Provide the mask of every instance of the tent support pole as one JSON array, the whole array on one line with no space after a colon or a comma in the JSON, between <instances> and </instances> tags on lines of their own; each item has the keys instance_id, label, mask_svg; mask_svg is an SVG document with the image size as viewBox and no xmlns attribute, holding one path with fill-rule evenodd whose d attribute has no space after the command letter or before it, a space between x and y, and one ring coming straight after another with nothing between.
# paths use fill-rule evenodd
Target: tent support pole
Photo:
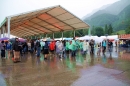
<instances>
[{"instance_id":1,"label":"tent support pole","mask_svg":"<svg viewBox=\"0 0 130 86\"><path fill-rule=\"evenodd\" d=\"M62 32L62 41L63 39L63 30Z\"/></svg>"},{"instance_id":2,"label":"tent support pole","mask_svg":"<svg viewBox=\"0 0 130 86\"><path fill-rule=\"evenodd\" d=\"M46 33L46 37L47 39L47 35Z\"/></svg>"},{"instance_id":3,"label":"tent support pole","mask_svg":"<svg viewBox=\"0 0 130 86\"><path fill-rule=\"evenodd\" d=\"M42 37L40 33L40 35L40 40Z\"/></svg>"},{"instance_id":4,"label":"tent support pole","mask_svg":"<svg viewBox=\"0 0 130 86\"><path fill-rule=\"evenodd\" d=\"M5 31L5 26L2 26L2 29L3 37L5 37L5 32L4 29Z\"/></svg>"},{"instance_id":5,"label":"tent support pole","mask_svg":"<svg viewBox=\"0 0 130 86\"><path fill-rule=\"evenodd\" d=\"M10 38L10 19L12 18L8 17L7 20L8 20L7 24L8 32L8 38Z\"/></svg>"},{"instance_id":6,"label":"tent support pole","mask_svg":"<svg viewBox=\"0 0 130 86\"><path fill-rule=\"evenodd\" d=\"M75 37L75 29L74 31L74 39Z\"/></svg>"}]
</instances>

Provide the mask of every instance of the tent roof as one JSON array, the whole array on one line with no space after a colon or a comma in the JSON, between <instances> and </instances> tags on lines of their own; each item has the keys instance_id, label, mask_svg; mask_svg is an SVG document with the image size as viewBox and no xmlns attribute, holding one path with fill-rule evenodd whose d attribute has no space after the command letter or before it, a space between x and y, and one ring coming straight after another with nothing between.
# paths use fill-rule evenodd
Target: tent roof
<instances>
[{"instance_id":1,"label":"tent roof","mask_svg":"<svg viewBox=\"0 0 130 86\"><path fill-rule=\"evenodd\" d=\"M19 37L35 35L39 34L43 34L44 32L44 34L57 32L67 31L72 30L85 29L89 28L89 25L84 22L80 19L76 17L76 16L69 12L65 9L59 5L58 6L42 9L26 13L18 14L20 15L11 16L10 25L11 34Z\"/></svg>"}]
</instances>

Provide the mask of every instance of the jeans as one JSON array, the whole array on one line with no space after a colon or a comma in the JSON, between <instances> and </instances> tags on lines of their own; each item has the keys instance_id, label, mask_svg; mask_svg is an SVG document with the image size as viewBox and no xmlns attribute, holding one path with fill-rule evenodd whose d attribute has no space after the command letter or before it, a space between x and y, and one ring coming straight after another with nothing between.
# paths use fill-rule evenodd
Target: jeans
<instances>
[{"instance_id":1,"label":"jeans","mask_svg":"<svg viewBox=\"0 0 130 86\"><path fill-rule=\"evenodd\" d=\"M37 47L37 57L40 57L41 49L40 47Z\"/></svg>"},{"instance_id":2,"label":"jeans","mask_svg":"<svg viewBox=\"0 0 130 86\"><path fill-rule=\"evenodd\" d=\"M106 50L106 46L103 46L103 52L104 54Z\"/></svg>"},{"instance_id":3,"label":"jeans","mask_svg":"<svg viewBox=\"0 0 130 86\"><path fill-rule=\"evenodd\" d=\"M23 49L24 54L26 52L27 48L25 46Z\"/></svg>"},{"instance_id":4,"label":"jeans","mask_svg":"<svg viewBox=\"0 0 130 86\"><path fill-rule=\"evenodd\" d=\"M32 54L34 52L34 48L32 46L31 51Z\"/></svg>"},{"instance_id":5,"label":"jeans","mask_svg":"<svg viewBox=\"0 0 130 86\"><path fill-rule=\"evenodd\" d=\"M109 52L112 52L112 46L109 46L108 50L109 48Z\"/></svg>"}]
</instances>

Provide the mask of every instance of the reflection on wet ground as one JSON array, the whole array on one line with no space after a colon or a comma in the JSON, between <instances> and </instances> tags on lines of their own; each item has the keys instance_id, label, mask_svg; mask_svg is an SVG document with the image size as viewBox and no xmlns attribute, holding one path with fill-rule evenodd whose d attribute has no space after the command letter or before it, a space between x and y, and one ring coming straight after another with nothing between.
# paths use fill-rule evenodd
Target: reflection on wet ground
<instances>
[{"instance_id":1,"label":"reflection on wet ground","mask_svg":"<svg viewBox=\"0 0 130 86\"><path fill-rule=\"evenodd\" d=\"M58 55L50 55L50 59L46 60L44 60L44 57L41 53L41 57L39 58L38 59L34 53L33 55L29 53L25 55L22 57L22 61L18 63L13 63L11 59L8 58L6 59L1 60L0 65L0 86L111 86L130 86L130 51L129 49L119 48L120 49L113 48L113 52L111 54L108 52L107 51L105 55L97 56L95 52L95 55L91 55L87 54L88 55L83 55L79 52L77 52L77 54L75 58L74 57L70 57L70 55L66 55L63 59L60 59L56 56Z\"/></svg>"}]
</instances>

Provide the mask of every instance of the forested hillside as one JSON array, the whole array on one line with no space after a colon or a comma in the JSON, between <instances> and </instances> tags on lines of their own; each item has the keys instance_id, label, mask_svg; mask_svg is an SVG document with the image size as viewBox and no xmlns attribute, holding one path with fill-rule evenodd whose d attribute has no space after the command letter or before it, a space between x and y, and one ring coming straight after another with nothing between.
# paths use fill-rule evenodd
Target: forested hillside
<instances>
[{"instance_id":1,"label":"forested hillside","mask_svg":"<svg viewBox=\"0 0 130 86\"><path fill-rule=\"evenodd\" d=\"M84 21L88 23L92 26L98 26L105 27L106 24L112 24L112 25L114 29L114 31L126 29L129 25L130 23L130 5L129 5L125 8L123 8L125 9L121 11L118 15L114 15L106 13L99 15L95 17L91 18L91 20L86 20Z\"/></svg>"}]
</instances>

